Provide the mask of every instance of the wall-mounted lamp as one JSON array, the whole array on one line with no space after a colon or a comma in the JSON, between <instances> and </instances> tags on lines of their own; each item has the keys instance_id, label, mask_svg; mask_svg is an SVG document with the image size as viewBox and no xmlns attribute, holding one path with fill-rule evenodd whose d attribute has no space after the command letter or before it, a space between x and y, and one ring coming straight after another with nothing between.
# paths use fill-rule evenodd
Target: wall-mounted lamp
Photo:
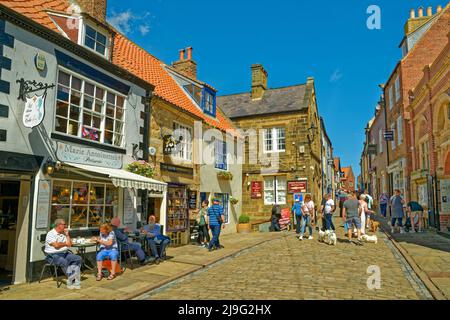
<instances>
[{"instance_id":1,"label":"wall-mounted lamp","mask_svg":"<svg viewBox=\"0 0 450 320\"><path fill-rule=\"evenodd\" d=\"M317 130L317 129L314 123L312 123L310 128L308 128L309 135L308 135L310 142L313 142L314 141Z\"/></svg>"},{"instance_id":2,"label":"wall-mounted lamp","mask_svg":"<svg viewBox=\"0 0 450 320\"><path fill-rule=\"evenodd\" d=\"M54 173L55 169L56 169L57 163L55 162L50 158L48 158L45 164L43 169L45 174L46 174L50 175Z\"/></svg>"}]
</instances>

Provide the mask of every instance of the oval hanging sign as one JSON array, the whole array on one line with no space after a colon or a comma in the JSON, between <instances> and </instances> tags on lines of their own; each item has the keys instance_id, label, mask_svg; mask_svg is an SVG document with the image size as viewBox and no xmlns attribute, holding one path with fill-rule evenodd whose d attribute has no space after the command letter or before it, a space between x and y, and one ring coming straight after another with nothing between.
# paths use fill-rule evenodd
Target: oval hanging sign
<instances>
[{"instance_id":1,"label":"oval hanging sign","mask_svg":"<svg viewBox=\"0 0 450 320\"><path fill-rule=\"evenodd\" d=\"M46 60L44 55L38 52L35 58L35 62L36 68L40 71L44 71L46 66Z\"/></svg>"}]
</instances>

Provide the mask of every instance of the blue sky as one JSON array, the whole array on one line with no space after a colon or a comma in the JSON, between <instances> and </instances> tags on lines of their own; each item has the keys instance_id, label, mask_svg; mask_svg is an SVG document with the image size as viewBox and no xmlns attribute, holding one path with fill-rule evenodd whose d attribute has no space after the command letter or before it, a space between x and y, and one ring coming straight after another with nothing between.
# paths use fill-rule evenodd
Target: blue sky
<instances>
[{"instance_id":1,"label":"blue sky","mask_svg":"<svg viewBox=\"0 0 450 320\"><path fill-rule=\"evenodd\" d=\"M384 1L348 0L337 1L325 0L319 1L287 0L218 0L214 1L200 0L185 1L177 0L108 0L108 19L135 42L166 63L178 60L178 50L190 46L194 47L193 56L198 65L198 78L217 88L220 95L249 91L251 82L250 65L261 62L269 73L269 86L273 88L304 83L309 75L315 78L319 111L323 117L334 148L334 155L340 157L344 166L352 165L356 176L360 172L359 163L364 137L364 128L372 116L380 94L378 85L385 82L401 56L401 51L398 46L403 37L403 26L409 16L410 9L432 6L434 13L438 4L445 6L445 0L406 0ZM366 23L369 16L366 12L369 5L378 5L381 10L381 30L368 30Z\"/></svg>"}]
</instances>

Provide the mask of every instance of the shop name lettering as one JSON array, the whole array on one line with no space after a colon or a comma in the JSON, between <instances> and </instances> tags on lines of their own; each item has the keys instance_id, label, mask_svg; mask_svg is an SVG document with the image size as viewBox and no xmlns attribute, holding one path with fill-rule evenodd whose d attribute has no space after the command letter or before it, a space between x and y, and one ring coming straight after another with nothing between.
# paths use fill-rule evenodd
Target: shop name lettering
<instances>
[{"instance_id":1,"label":"shop name lettering","mask_svg":"<svg viewBox=\"0 0 450 320\"><path fill-rule=\"evenodd\" d=\"M110 154L92 150L86 149L79 149L72 146L65 145L64 152L70 155L80 156L81 157L86 157L83 159L87 162L92 163L102 163L102 160L120 161L120 156L114 154Z\"/></svg>"}]
</instances>

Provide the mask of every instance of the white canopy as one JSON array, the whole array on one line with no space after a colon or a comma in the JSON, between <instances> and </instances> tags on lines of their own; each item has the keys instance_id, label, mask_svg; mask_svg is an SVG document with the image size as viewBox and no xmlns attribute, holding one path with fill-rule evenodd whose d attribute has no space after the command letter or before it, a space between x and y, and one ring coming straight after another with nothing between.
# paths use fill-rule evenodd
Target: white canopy
<instances>
[{"instance_id":1,"label":"white canopy","mask_svg":"<svg viewBox=\"0 0 450 320\"><path fill-rule=\"evenodd\" d=\"M166 192L167 188L167 184L163 182L141 176L124 170L100 167L93 166L73 163L64 163L70 166L94 173L99 173L107 176L111 178L112 182L115 187L130 188L160 192Z\"/></svg>"}]
</instances>

